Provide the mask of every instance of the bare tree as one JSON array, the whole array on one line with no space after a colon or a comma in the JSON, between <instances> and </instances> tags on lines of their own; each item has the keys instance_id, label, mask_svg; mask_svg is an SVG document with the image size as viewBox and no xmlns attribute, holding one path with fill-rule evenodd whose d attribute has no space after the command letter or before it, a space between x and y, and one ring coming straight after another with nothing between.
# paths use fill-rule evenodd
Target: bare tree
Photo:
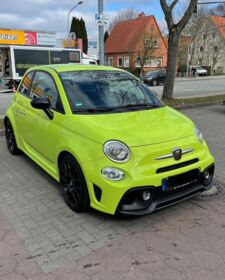
<instances>
[{"instance_id":1,"label":"bare tree","mask_svg":"<svg viewBox=\"0 0 225 280\"><path fill-rule=\"evenodd\" d=\"M150 32L146 32L143 34L139 34L137 47L136 50L136 54L138 58L138 61L140 65L141 70L140 73L142 76L145 65L149 65L149 67L151 63L151 59L155 59L158 57L155 57L155 52L159 50L159 38L154 34L148 33Z\"/></svg>"},{"instance_id":2,"label":"bare tree","mask_svg":"<svg viewBox=\"0 0 225 280\"><path fill-rule=\"evenodd\" d=\"M118 12L116 16L112 19L109 25L109 32L111 32L113 28L118 22L130 20L134 19L138 17L138 12L132 8L127 8L129 9L123 10Z\"/></svg>"},{"instance_id":3,"label":"bare tree","mask_svg":"<svg viewBox=\"0 0 225 280\"><path fill-rule=\"evenodd\" d=\"M165 83L163 93L163 99L173 99L173 92L177 62L178 50L180 36L183 30L189 21L197 4L197 0L190 0L186 10L181 18L176 22L173 14L175 6L176 6L179 0L170 1L169 5L166 0L160 0L161 7L164 13L168 28L169 33L168 40L168 48L167 71Z\"/></svg>"},{"instance_id":4,"label":"bare tree","mask_svg":"<svg viewBox=\"0 0 225 280\"><path fill-rule=\"evenodd\" d=\"M212 15L225 16L225 4L221 3L222 4L218 4L214 9L213 7L210 11Z\"/></svg>"}]
</instances>

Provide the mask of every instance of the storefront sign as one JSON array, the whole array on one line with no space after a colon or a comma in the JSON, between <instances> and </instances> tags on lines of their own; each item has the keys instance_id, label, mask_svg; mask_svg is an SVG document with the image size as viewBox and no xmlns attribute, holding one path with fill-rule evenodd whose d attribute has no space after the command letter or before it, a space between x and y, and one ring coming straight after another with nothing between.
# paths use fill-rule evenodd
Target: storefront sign
<instances>
[{"instance_id":1,"label":"storefront sign","mask_svg":"<svg viewBox=\"0 0 225 280\"><path fill-rule=\"evenodd\" d=\"M25 44L27 45L31 45L36 46L37 44L37 33L35 32L26 31L24 32L25 38Z\"/></svg>"},{"instance_id":2,"label":"storefront sign","mask_svg":"<svg viewBox=\"0 0 225 280\"><path fill-rule=\"evenodd\" d=\"M24 31L10 30L0 30L0 44L20 45L24 45L25 44L25 40Z\"/></svg>"},{"instance_id":3,"label":"storefront sign","mask_svg":"<svg viewBox=\"0 0 225 280\"><path fill-rule=\"evenodd\" d=\"M51 33L37 33L37 44L43 46L55 46L56 44L56 35Z\"/></svg>"}]
</instances>

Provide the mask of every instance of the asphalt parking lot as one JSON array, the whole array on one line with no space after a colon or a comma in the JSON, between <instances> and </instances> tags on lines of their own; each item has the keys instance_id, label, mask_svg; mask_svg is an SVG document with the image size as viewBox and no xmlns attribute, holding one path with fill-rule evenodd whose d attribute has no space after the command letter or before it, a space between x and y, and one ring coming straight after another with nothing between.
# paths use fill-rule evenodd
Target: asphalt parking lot
<instances>
[{"instance_id":1,"label":"asphalt parking lot","mask_svg":"<svg viewBox=\"0 0 225 280\"><path fill-rule=\"evenodd\" d=\"M147 216L136 218L117 218L99 213L93 210L88 213L78 214L71 211L64 203L59 185L26 156L13 157L7 152L4 138L0 136L0 279L33 279L94 279L98 280L103 279L137 279L156 280L173 279L224 280L225 270L225 194L215 199L203 200L190 200ZM182 112L191 117L202 131L216 160L216 180L222 185L225 181L225 106L213 106L191 109L186 109Z\"/></svg>"}]
</instances>

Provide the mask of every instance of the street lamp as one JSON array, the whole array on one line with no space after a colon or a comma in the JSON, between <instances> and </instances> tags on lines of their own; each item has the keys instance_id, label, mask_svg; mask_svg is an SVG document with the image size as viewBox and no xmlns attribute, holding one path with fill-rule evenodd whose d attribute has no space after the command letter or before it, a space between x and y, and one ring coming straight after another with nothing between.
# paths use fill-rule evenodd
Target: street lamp
<instances>
[{"instance_id":1,"label":"street lamp","mask_svg":"<svg viewBox=\"0 0 225 280\"><path fill-rule=\"evenodd\" d=\"M70 25L69 20L70 14L74 8L75 9L79 4L80 6L83 2L84 1L79 1L78 3L69 10L67 21L68 31L68 39L69 41L70 29Z\"/></svg>"}]
</instances>

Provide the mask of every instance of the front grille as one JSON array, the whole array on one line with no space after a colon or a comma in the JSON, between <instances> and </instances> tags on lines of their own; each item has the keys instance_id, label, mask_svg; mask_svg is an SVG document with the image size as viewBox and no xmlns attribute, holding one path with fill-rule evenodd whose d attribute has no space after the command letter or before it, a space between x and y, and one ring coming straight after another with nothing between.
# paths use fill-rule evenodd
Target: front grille
<instances>
[{"instance_id":1,"label":"front grille","mask_svg":"<svg viewBox=\"0 0 225 280\"><path fill-rule=\"evenodd\" d=\"M191 165L198 162L199 160L200 159L196 158L194 159L180 163L172 165L165 167L164 167L157 169L156 174L157 172L157 174L166 172L177 169L187 166Z\"/></svg>"}]
</instances>

